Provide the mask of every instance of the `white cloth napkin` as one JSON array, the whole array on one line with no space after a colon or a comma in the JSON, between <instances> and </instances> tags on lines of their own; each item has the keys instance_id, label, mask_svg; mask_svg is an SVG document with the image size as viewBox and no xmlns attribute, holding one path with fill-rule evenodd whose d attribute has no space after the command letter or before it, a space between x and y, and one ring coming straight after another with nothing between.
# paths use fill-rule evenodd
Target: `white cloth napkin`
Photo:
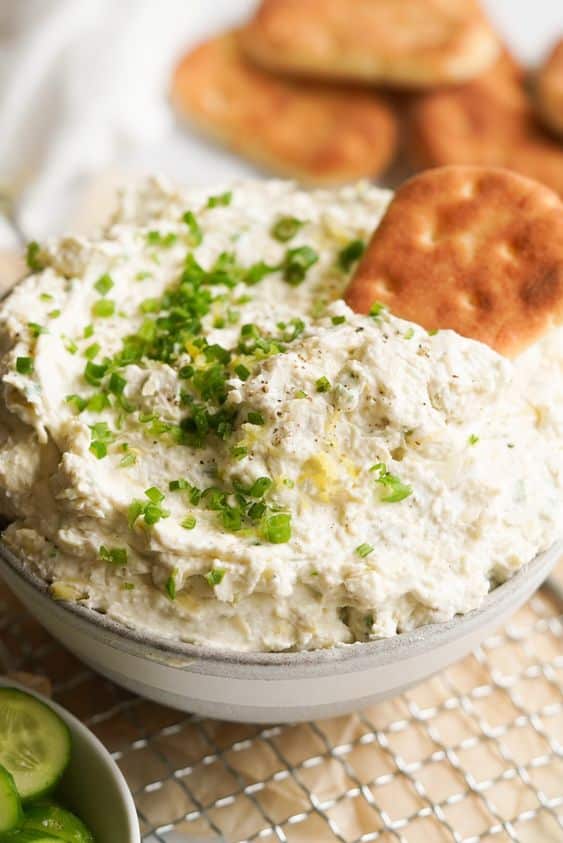
<instances>
[{"instance_id":1,"label":"white cloth napkin","mask_svg":"<svg viewBox=\"0 0 563 843\"><path fill-rule=\"evenodd\" d=\"M181 50L211 27L242 13L249 4L243 0L113 0L0 0L0 192L18 199L20 221L27 236L40 237L52 232L65 217L77 180L131 154L132 149L165 139L174 121L166 99L171 69Z\"/></svg>"}]
</instances>

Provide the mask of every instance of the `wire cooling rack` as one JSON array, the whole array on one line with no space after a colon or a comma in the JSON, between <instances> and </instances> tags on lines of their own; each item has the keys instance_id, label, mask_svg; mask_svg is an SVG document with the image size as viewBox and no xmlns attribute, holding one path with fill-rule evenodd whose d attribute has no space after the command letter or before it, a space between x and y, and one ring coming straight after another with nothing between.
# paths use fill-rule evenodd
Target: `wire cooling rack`
<instances>
[{"instance_id":1,"label":"wire cooling rack","mask_svg":"<svg viewBox=\"0 0 563 843\"><path fill-rule=\"evenodd\" d=\"M366 843L370 841L410 843L477 842L561 843L563 839L563 631L561 598L553 591L542 590L514 616L510 624L465 660L401 696L356 714L305 724L264 727L225 723L186 715L136 697L90 671L44 632L5 588L0 585L0 659L7 669L48 677L55 698L85 722L112 751L135 795L144 843L182 843L186 841L283 841L289 843Z\"/></svg>"}]
</instances>

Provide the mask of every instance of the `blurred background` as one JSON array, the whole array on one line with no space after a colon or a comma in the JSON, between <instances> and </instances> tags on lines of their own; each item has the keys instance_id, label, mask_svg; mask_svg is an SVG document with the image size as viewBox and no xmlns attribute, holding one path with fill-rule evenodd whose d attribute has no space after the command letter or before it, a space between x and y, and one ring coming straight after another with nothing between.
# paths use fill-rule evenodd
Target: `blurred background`
<instances>
[{"instance_id":1,"label":"blurred background","mask_svg":"<svg viewBox=\"0 0 563 843\"><path fill-rule=\"evenodd\" d=\"M78 0L0 0L0 186L4 208L14 214L26 238L39 238L105 215L115 185L150 171L164 173L184 183L215 183L259 172L251 163L191 130L185 121L179 121L170 104L169 92L174 68L183 55L204 38L247 20L257 6L254 0ZM483 0L483 5L501 39L525 66L537 66L563 31L563 3L559 0ZM14 244L10 226L0 228L0 249ZM395 167L377 178L391 183L403 169Z\"/></svg>"}]
</instances>

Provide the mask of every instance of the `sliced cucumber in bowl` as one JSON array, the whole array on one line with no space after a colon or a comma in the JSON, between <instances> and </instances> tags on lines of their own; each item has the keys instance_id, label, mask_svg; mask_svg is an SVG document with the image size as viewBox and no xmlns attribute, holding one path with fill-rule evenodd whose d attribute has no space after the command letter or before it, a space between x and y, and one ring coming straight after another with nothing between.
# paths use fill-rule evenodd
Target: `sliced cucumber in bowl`
<instances>
[{"instance_id":1,"label":"sliced cucumber in bowl","mask_svg":"<svg viewBox=\"0 0 563 843\"><path fill-rule=\"evenodd\" d=\"M61 843L61 838L52 836L47 833L17 829L18 830L7 832L4 834L0 834L0 843Z\"/></svg>"},{"instance_id":2,"label":"sliced cucumber in bowl","mask_svg":"<svg viewBox=\"0 0 563 843\"><path fill-rule=\"evenodd\" d=\"M29 805L26 809L22 829L26 831L33 831L53 834L57 839L66 843L94 843L94 839L91 833L81 820L69 811L52 802L40 802Z\"/></svg>"},{"instance_id":3,"label":"sliced cucumber in bowl","mask_svg":"<svg viewBox=\"0 0 563 843\"><path fill-rule=\"evenodd\" d=\"M14 688L0 686L0 765L6 768L13 778L17 791L24 802L38 798L51 792L59 781L70 760L71 750L71 738L69 728L53 710L35 697Z\"/></svg>"},{"instance_id":4,"label":"sliced cucumber in bowl","mask_svg":"<svg viewBox=\"0 0 563 843\"><path fill-rule=\"evenodd\" d=\"M6 832L20 825L23 819L23 813L20 798L13 777L4 767L0 766L0 832Z\"/></svg>"}]
</instances>

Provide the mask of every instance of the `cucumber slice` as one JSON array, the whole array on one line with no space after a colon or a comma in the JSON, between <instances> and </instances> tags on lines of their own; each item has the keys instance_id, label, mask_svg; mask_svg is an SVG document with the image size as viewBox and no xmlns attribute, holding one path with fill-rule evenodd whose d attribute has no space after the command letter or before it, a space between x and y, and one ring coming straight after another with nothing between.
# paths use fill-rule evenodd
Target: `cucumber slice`
<instances>
[{"instance_id":1,"label":"cucumber slice","mask_svg":"<svg viewBox=\"0 0 563 843\"><path fill-rule=\"evenodd\" d=\"M42 832L19 830L16 830L0 835L0 843L61 843L61 839L50 835L51 834Z\"/></svg>"},{"instance_id":2,"label":"cucumber slice","mask_svg":"<svg viewBox=\"0 0 563 843\"><path fill-rule=\"evenodd\" d=\"M71 737L68 727L52 709L34 697L15 688L0 688L0 762L13 776L18 793L23 801L34 799L48 793L57 784L68 764L71 752Z\"/></svg>"},{"instance_id":3,"label":"cucumber slice","mask_svg":"<svg viewBox=\"0 0 563 843\"><path fill-rule=\"evenodd\" d=\"M51 834L65 843L94 843L93 835L80 819L70 812L56 804L51 802L39 802L32 804L27 808L23 825L24 830L40 831Z\"/></svg>"},{"instance_id":4,"label":"cucumber slice","mask_svg":"<svg viewBox=\"0 0 563 843\"><path fill-rule=\"evenodd\" d=\"M8 831L20 825L23 819L23 813L21 805L21 801L15 785L14 779L6 769L0 765L0 832Z\"/></svg>"}]
</instances>

